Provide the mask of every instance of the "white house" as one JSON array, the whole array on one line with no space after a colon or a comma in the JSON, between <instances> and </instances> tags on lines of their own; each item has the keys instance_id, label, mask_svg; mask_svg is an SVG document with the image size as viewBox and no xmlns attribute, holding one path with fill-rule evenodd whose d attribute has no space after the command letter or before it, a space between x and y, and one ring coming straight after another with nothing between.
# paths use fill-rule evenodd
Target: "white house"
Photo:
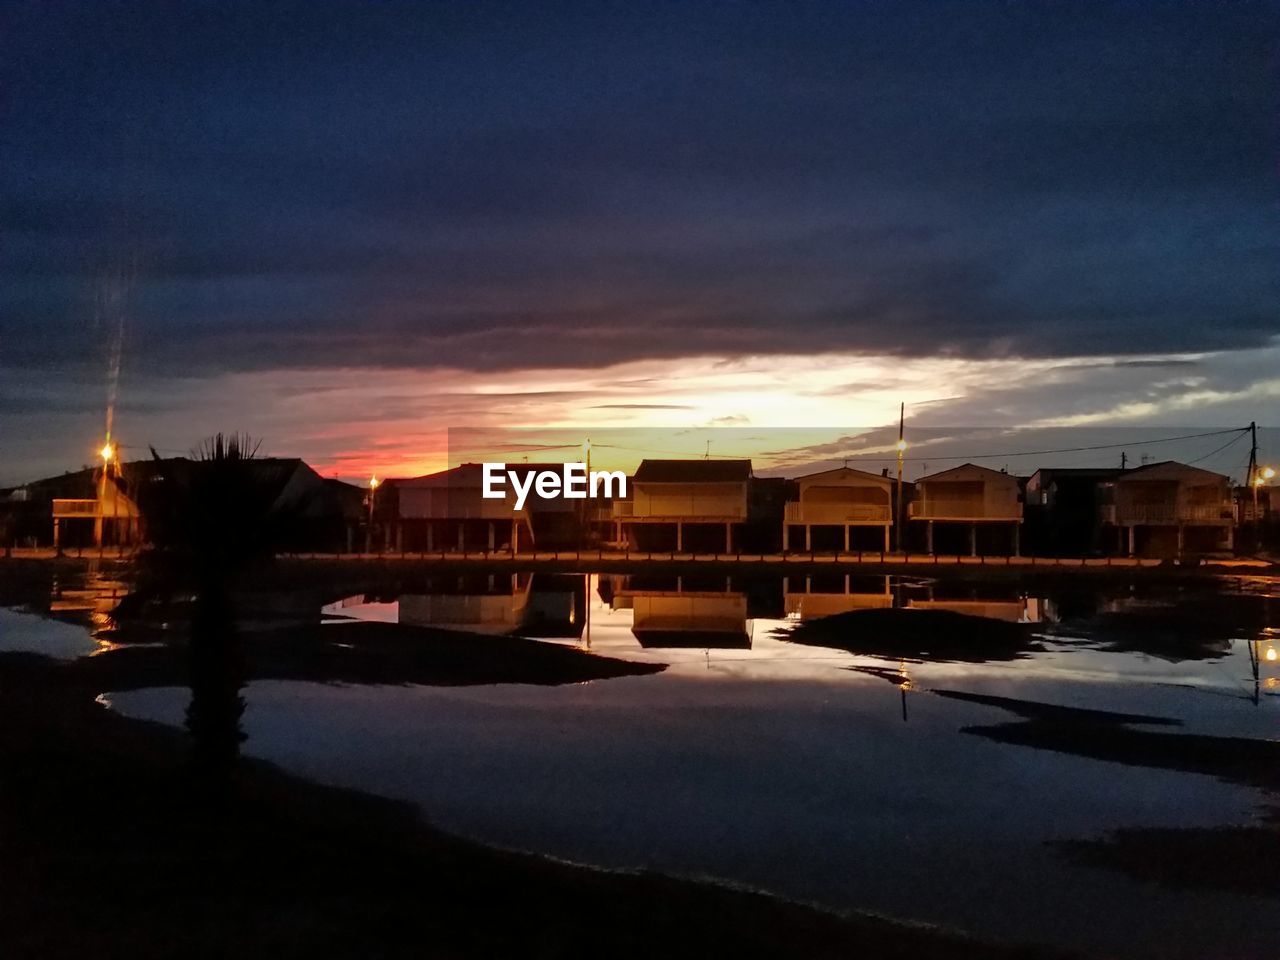
<instances>
[{"instance_id":1,"label":"white house","mask_svg":"<svg viewBox=\"0 0 1280 960\"><path fill-rule=\"evenodd\" d=\"M845 552L850 550L851 532L864 528L879 528L882 532L882 548L887 552L890 544L890 529L894 521L895 481L887 477L846 467L796 477L797 497L786 504L782 536L783 548L791 548L799 533L803 531L803 550L813 550L813 535L815 526L822 532L836 531Z\"/></svg>"},{"instance_id":2,"label":"white house","mask_svg":"<svg viewBox=\"0 0 1280 960\"><path fill-rule=\"evenodd\" d=\"M716 537L715 547L729 553L735 541L734 533L748 518L748 492L752 477L751 460L643 460L637 469L631 483L632 499L615 502L615 517L628 540L638 545L639 528L662 527L674 533L674 550L683 551L686 546L686 527L704 534L723 528L723 539Z\"/></svg>"},{"instance_id":3,"label":"white house","mask_svg":"<svg viewBox=\"0 0 1280 960\"><path fill-rule=\"evenodd\" d=\"M1020 546L1020 527L1023 517L1018 477L970 463L922 477L915 483L915 497L910 507L910 519L925 523L927 552L933 552L935 524L963 524L968 526L970 554L976 554L978 525L1004 525L1010 528L1013 554L1018 555Z\"/></svg>"}]
</instances>

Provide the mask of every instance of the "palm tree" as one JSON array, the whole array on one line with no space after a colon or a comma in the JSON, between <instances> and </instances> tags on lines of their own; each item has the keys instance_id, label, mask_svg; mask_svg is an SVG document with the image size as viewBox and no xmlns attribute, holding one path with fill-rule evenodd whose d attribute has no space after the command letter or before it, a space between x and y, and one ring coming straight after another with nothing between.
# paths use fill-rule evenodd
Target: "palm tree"
<instances>
[{"instance_id":1,"label":"palm tree","mask_svg":"<svg viewBox=\"0 0 1280 960\"><path fill-rule=\"evenodd\" d=\"M191 453L191 458L161 459L153 449L154 475L139 492L139 506L145 519L152 549L173 561L203 569L201 576L233 576L240 566L273 554L296 519L286 510L279 509L280 477L274 461L259 458L260 442L241 433L217 434L201 442Z\"/></svg>"},{"instance_id":2,"label":"palm tree","mask_svg":"<svg viewBox=\"0 0 1280 960\"><path fill-rule=\"evenodd\" d=\"M189 638L191 700L187 712L187 727L192 737L197 768L213 784L221 783L238 755L244 702L241 692L245 676L241 644L237 633L232 587L248 568L271 557L292 519L277 507L281 480L273 462L257 457L261 444L244 433L217 434L199 443L188 458L162 459L154 452L150 478L138 488L138 504L147 525L150 544L140 572L140 591L162 593L191 591L195 600Z\"/></svg>"}]
</instances>

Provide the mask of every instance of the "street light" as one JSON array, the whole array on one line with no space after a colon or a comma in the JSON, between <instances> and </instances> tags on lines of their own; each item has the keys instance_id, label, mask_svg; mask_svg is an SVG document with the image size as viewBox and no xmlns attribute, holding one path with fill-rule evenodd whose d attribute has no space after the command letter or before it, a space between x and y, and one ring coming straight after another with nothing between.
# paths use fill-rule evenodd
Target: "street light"
<instances>
[{"instance_id":1,"label":"street light","mask_svg":"<svg viewBox=\"0 0 1280 960\"><path fill-rule=\"evenodd\" d=\"M1253 517L1256 535L1260 538L1260 526L1261 520L1259 502L1259 491L1268 481L1275 477L1276 473L1275 469L1269 466L1261 468L1255 468L1255 474L1252 485L1253 501Z\"/></svg>"},{"instance_id":2,"label":"street light","mask_svg":"<svg viewBox=\"0 0 1280 960\"><path fill-rule=\"evenodd\" d=\"M108 438L98 452L103 462L99 486L98 497L95 505L94 532L100 560L104 549L104 502L106 498L108 473L111 464L116 455L116 449Z\"/></svg>"},{"instance_id":3,"label":"street light","mask_svg":"<svg viewBox=\"0 0 1280 960\"><path fill-rule=\"evenodd\" d=\"M366 547L365 554L372 553L372 533L374 517L374 511L376 491L382 482L375 475L370 477L368 484L370 492L368 497L369 505L369 510L368 521L366 531Z\"/></svg>"},{"instance_id":4,"label":"street light","mask_svg":"<svg viewBox=\"0 0 1280 960\"><path fill-rule=\"evenodd\" d=\"M903 469L904 455L907 445L903 433L903 423L902 418L905 407L903 406L900 415L900 434L896 444L897 456L897 479L895 491L895 503L893 524L895 535L895 545L900 551L903 547L904 536L902 511L903 509Z\"/></svg>"}]
</instances>

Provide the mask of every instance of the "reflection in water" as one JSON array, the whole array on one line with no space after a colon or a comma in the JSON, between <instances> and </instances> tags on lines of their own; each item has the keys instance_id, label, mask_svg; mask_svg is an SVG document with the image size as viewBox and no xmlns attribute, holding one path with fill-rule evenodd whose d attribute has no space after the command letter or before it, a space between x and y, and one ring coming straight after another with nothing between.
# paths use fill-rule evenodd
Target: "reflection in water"
<instances>
[{"instance_id":1,"label":"reflection in water","mask_svg":"<svg viewBox=\"0 0 1280 960\"><path fill-rule=\"evenodd\" d=\"M1276 791L1274 746L1280 641L1269 592L1074 580L1005 582L830 576L515 575L507 572L414 575L384 588L360 580L235 597L236 625L228 605L135 604L138 619L191 620L193 641L188 693L183 629L146 631L137 623L107 631L122 648L79 661L123 713L187 724L212 767L232 762L247 727L247 750L329 781L410 798L442 826L486 839L591 862L716 875L806 899L1112 954L1154 944L1185 956L1257 953L1248 925L1255 901L1181 897L1063 855L1062 840L1090 841L1122 826L1177 831L1248 822L1261 790ZM966 883L937 868L939 860L964 866Z\"/></svg>"},{"instance_id":2,"label":"reflection in water","mask_svg":"<svg viewBox=\"0 0 1280 960\"><path fill-rule=\"evenodd\" d=\"M854 574L819 574L788 575L784 583L784 607L787 618L797 620L810 620L861 609L875 609L895 606L895 600L890 576L865 576Z\"/></svg>"},{"instance_id":3,"label":"reflection in water","mask_svg":"<svg viewBox=\"0 0 1280 960\"><path fill-rule=\"evenodd\" d=\"M491 635L579 640L583 635L586 622L586 577L582 575L532 574L525 571L429 576L419 590L398 593L392 602L379 602L366 594L352 595L323 606L322 615L333 618L365 619Z\"/></svg>"},{"instance_id":4,"label":"reflection in water","mask_svg":"<svg viewBox=\"0 0 1280 960\"><path fill-rule=\"evenodd\" d=\"M209 588L201 593L195 603L189 638L190 700L186 714L186 724L193 741L193 753L197 769L202 774L218 780L228 772L240 754L240 744L246 739L240 725L246 704L241 692L246 679L242 647L230 600L223 589Z\"/></svg>"},{"instance_id":5,"label":"reflection in water","mask_svg":"<svg viewBox=\"0 0 1280 960\"><path fill-rule=\"evenodd\" d=\"M1173 662L1220 659L1228 655L1234 644L1259 637L1268 627L1271 617L1268 597L1246 594L1234 596L1201 589L1194 592L1178 592L1171 595L1109 597L1098 601L1093 612L1065 620L1055 632L1078 637L1109 651L1137 653Z\"/></svg>"},{"instance_id":6,"label":"reflection in water","mask_svg":"<svg viewBox=\"0 0 1280 960\"><path fill-rule=\"evenodd\" d=\"M1020 718L1017 722L966 726L960 731L1000 741L1121 763L1127 766L1161 768L1201 774L1280 793L1280 741L1258 738L1211 736L1170 730L1185 725L1178 718L1083 708L1020 699L948 690L934 690L937 696L1001 709Z\"/></svg>"},{"instance_id":7,"label":"reflection in water","mask_svg":"<svg viewBox=\"0 0 1280 960\"><path fill-rule=\"evenodd\" d=\"M908 607L853 611L799 624L785 637L793 643L844 650L851 653L896 660L908 659L921 661L986 663L1020 659L1041 648L1024 622L986 618L935 607Z\"/></svg>"},{"instance_id":8,"label":"reflection in water","mask_svg":"<svg viewBox=\"0 0 1280 960\"><path fill-rule=\"evenodd\" d=\"M627 576L613 577L609 592L612 610L632 610L632 633L643 647L653 649L679 648L716 649L750 649L752 645L752 625L748 618L748 601L745 593L734 588L730 577L690 577L677 575L666 578Z\"/></svg>"},{"instance_id":9,"label":"reflection in water","mask_svg":"<svg viewBox=\"0 0 1280 960\"><path fill-rule=\"evenodd\" d=\"M1274 676L1263 677L1264 664L1273 669L1280 665L1280 627L1265 627L1258 639L1249 641L1247 645L1253 684L1252 700L1255 705L1259 704L1262 696L1280 696L1280 677Z\"/></svg>"}]
</instances>

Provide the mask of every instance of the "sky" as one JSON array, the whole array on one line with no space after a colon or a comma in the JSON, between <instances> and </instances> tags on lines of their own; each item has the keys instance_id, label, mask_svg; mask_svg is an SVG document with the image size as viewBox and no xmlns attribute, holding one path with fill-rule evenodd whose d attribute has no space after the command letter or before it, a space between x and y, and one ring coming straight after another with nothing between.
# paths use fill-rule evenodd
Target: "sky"
<instances>
[{"instance_id":1,"label":"sky","mask_svg":"<svg viewBox=\"0 0 1280 960\"><path fill-rule=\"evenodd\" d=\"M902 401L913 424L1106 429L1280 424L1280 189L1280 3L359 3L0 2L0 485L87 463L109 429L128 455L186 451L215 430L250 431L275 455L301 455L330 475L414 475L442 465L449 428L477 426L616 428L877 428L894 421Z\"/></svg>"}]
</instances>

